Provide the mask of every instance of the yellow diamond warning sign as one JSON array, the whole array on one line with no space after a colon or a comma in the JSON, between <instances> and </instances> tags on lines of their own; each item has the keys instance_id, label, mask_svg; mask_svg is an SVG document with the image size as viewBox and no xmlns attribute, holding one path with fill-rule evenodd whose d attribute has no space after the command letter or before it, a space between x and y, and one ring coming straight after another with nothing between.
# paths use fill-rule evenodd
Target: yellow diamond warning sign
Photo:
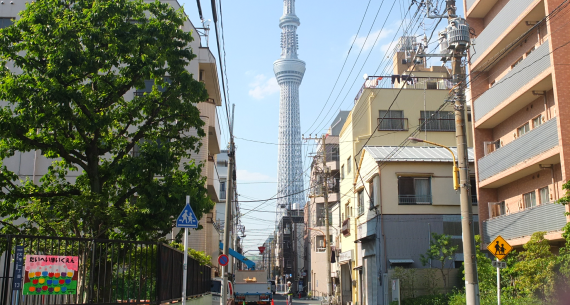
<instances>
[{"instance_id":1,"label":"yellow diamond warning sign","mask_svg":"<svg viewBox=\"0 0 570 305\"><path fill-rule=\"evenodd\" d=\"M497 236L488 246L487 248L497 259L502 260L506 257L509 252L514 248L508 244L501 236Z\"/></svg>"}]
</instances>

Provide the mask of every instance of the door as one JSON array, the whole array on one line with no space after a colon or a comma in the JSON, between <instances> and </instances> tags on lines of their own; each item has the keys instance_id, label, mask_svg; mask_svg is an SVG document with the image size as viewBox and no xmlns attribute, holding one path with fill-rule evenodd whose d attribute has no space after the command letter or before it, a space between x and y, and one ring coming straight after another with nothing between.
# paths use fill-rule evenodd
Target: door
<instances>
[{"instance_id":1,"label":"door","mask_svg":"<svg viewBox=\"0 0 570 305\"><path fill-rule=\"evenodd\" d=\"M341 265L341 278L342 300L342 305L346 305L347 303L352 301L352 281L350 269L350 263L346 263L346 264Z\"/></svg>"},{"instance_id":2,"label":"door","mask_svg":"<svg viewBox=\"0 0 570 305\"><path fill-rule=\"evenodd\" d=\"M364 281L365 279L364 287L365 291L364 300L364 304L371 305L377 305L378 289L378 271L376 267L376 260L375 256L369 256L364 258Z\"/></svg>"}]
</instances>

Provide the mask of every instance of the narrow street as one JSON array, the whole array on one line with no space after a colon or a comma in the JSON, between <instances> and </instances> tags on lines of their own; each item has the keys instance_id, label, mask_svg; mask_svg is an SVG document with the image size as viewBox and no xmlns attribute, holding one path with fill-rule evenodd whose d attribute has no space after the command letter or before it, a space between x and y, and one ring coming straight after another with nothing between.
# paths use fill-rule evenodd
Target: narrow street
<instances>
[{"instance_id":1,"label":"narrow street","mask_svg":"<svg viewBox=\"0 0 570 305\"><path fill-rule=\"evenodd\" d=\"M321 304L321 301L317 300L308 300L304 298L298 299L300 298L293 298L293 304L297 305L298 304ZM286 295L275 294L274 297L274 305L287 305L286 299Z\"/></svg>"}]
</instances>

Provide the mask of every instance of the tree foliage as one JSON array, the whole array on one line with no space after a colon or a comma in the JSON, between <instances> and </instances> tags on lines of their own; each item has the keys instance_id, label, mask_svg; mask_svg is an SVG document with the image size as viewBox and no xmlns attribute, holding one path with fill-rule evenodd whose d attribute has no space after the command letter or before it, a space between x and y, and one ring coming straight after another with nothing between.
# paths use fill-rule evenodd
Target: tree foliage
<instances>
[{"instance_id":1,"label":"tree foliage","mask_svg":"<svg viewBox=\"0 0 570 305\"><path fill-rule=\"evenodd\" d=\"M439 267L442 277L444 284L444 288L447 288L447 283L448 279L447 275L445 271L446 267L446 262L450 261L450 263L454 261L454 256L459 246L451 246L451 236L443 234L432 232L430 247L425 254L420 254L420 259L423 266L426 266L430 260L435 260L440 263ZM452 266L447 267L452 269Z\"/></svg>"},{"instance_id":2,"label":"tree foliage","mask_svg":"<svg viewBox=\"0 0 570 305\"><path fill-rule=\"evenodd\" d=\"M159 1L147 3L141 0L43 0L28 3L15 25L0 30L0 100L7 101L0 107L0 159L4 160L0 171L0 215L3 219L1 232L84 237L154 239L169 233L172 227L172 217L178 214L184 205L184 195L191 195L191 204L198 218L214 204L206 197L205 179L201 175L201 165L183 161L191 158L191 154L199 149L204 123L195 104L208 98L203 84L195 80L186 68L195 57L189 44L193 39L191 34L182 30L186 15ZM29 152L52 163L39 179L21 179L16 170L5 165L7 158L17 159L17 152ZM131 97L133 88L146 88L147 93Z\"/></svg>"}]
</instances>

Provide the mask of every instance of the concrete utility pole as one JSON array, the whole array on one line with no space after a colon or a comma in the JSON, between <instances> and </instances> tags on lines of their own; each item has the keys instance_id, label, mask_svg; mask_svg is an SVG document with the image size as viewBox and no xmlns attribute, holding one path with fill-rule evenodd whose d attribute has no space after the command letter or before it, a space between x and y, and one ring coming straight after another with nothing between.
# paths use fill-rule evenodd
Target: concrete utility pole
<instances>
[{"instance_id":1,"label":"concrete utility pole","mask_svg":"<svg viewBox=\"0 0 570 305\"><path fill-rule=\"evenodd\" d=\"M448 30L447 37L450 48L453 44L452 59L452 77L455 105L454 103L456 131L456 137L460 183L460 204L465 277L466 305L479 305L480 301L475 247L473 221L471 190L469 171L469 163L467 149L465 115L465 76L461 64L469 42L469 28L464 19L456 16L455 0L447 0L446 5L448 16ZM465 31L466 35L467 43L460 43L465 41Z\"/></svg>"},{"instance_id":2,"label":"concrete utility pole","mask_svg":"<svg viewBox=\"0 0 570 305\"><path fill-rule=\"evenodd\" d=\"M332 295L331 265L331 253L329 236L330 236L329 230L330 222L329 216L328 193L328 176L329 172L326 163L326 136L324 135L322 136L323 158L322 157L323 165L323 183L324 197L325 219L325 237L326 257L326 265L327 287L328 302L330 305L330 298Z\"/></svg>"},{"instance_id":3,"label":"concrete utility pole","mask_svg":"<svg viewBox=\"0 0 570 305\"><path fill-rule=\"evenodd\" d=\"M229 251L230 239L230 226L232 206L234 191L233 193L234 171L235 157L233 131L235 107L235 103L232 108L232 120L230 128L230 145L228 155L229 162L228 167L226 201L225 212L224 233L223 254L228 255ZM223 279L221 305L227 304L227 299L228 275L228 265L222 267L222 273Z\"/></svg>"}]
</instances>

